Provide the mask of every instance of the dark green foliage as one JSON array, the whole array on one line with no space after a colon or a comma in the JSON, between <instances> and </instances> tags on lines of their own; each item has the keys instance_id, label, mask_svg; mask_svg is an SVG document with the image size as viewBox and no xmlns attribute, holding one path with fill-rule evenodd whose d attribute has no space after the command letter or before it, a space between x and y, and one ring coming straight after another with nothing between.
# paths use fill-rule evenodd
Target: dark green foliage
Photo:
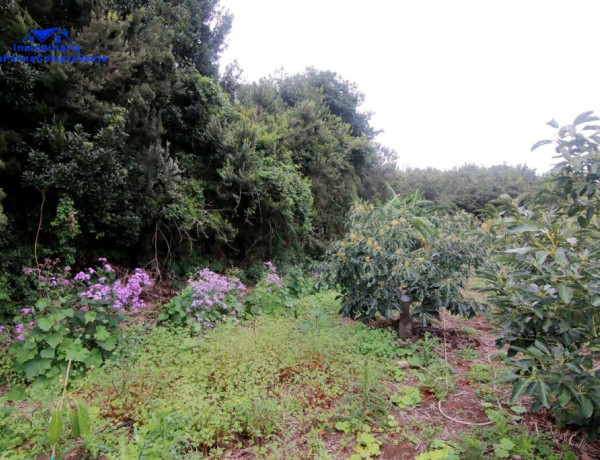
<instances>
[{"instance_id":1,"label":"dark green foliage","mask_svg":"<svg viewBox=\"0 0 600 460\"><path fill-rule=\"evenodd\" d=\"M479 263L482 256L481 239L476 233L473 218L466 214L446 215L429 212L416 199L405 203L395 197L383 207L356 205L350 214L347 232L342 241L336 242L328 255L333 265L335 279L340 285L342 290L343 314L363 320L375 318L377 313L390 320L399 311L401 327L409 329L400 334L410 336L410 319L412 315L425 319L429 316L437 316L439 308L445 308L456 314L473 315L476 308L462 296L462 290L471 268ZM411 313L408 308L412 302L414 306Z\"/></svg>"},{"instance_id":2,"label":"dark green foliage","mask_svg":"<svg viewBox=\"0 0 600 460\"><path fill-rule=\"evenodd\" d=\"M598 332L600 297L597 275L600 270L600 230L596 210L600 201L597 187L600 164L600 128L590 123L599 119L587 113L579 116L574 123L558 129L556 149L563 161L556 166L546 185L531 202L524 204L508 201L502 203L500 216L492 230L502 237L506 247L482 276L486 282L484 291L488 292L499 309L497 317L504 332L498 343L510 345L508 355L514 372L501 379L513 382L513 401L524 395L535 396L534 409L549 408L561 423L580 425L591 438L596 437L600 423L600 376L593 361L599 356Z\"/></svg>"}]
</instances>

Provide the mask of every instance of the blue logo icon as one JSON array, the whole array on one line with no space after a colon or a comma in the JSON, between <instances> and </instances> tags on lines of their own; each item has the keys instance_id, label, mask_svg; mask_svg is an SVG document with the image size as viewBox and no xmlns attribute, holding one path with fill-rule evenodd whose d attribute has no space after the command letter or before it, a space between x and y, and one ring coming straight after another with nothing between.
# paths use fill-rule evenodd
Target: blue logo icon
<instances>
[{"instance_id":1,"label":"blue logo icon","mask_svg":"<svg viewBox=\"0 0 600 460\"><path fill-rule=\"evenodd\" d=\"M61 29L56 27L43 30L36 30L34 29L30 30L22 41L24 43L39 43L41 44L46 42L50 39L53 38L52 42L58 44L62 43L63 38L69 41L67 42L72 42L72 39L68 35L67 29Z\"/></svg>"}]
</instances>

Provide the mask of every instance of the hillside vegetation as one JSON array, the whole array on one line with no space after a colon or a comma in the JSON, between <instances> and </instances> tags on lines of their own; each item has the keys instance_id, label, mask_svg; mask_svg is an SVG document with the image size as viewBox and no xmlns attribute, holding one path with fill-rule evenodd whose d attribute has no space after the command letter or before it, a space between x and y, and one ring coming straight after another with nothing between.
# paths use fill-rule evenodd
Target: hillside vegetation
<instances>
[{"instance_id":1,"label":"hillside vegetation","mask_svg":"<svg viewBox=\"0 0 600 460\"><path fill-rule=\"evenodd\" d=\"M29 32L60 24L85 53L107 56L107 63L2 62L0 75L0 209L0 458L129 459L255 458L276 459L557 459L596 458L600 455L599 286L600 127L590 111L563 126L551 121L557 137L535 145L552 144L559 158L553 171L542 178L525 166L461 166L451 170L397 168L396 161L406 154L379 145L359 87L333 71L310 68L293 76L282 72L248 83L236 64L221 70L218 62L234 19L214 0L91 1L25 0L0 5L0 49L12 50Z\"/></svg>"}]
</instances>

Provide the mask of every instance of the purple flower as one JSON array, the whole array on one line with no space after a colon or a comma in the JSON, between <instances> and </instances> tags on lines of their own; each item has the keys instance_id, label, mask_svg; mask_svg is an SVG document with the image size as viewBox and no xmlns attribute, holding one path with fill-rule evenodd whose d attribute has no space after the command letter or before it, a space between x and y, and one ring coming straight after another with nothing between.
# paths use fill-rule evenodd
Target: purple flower
<instances>
[{"instance_id":1,"label":"purple flower","mask_svg":"<svg viewBox=\"0 0 600 460\"><path fill-rule=\"evenodd\" d=\"M23 308L21 311L22 314L27 314L32 313L36 310L33 308Z\"/></svg>"},{"instance_id":2,"label":"purple flower","mask_svg":"<svg viewBox=\"0 0 600 460\"><path fill-rule=\"evenodd\" d=\"M114 270L107 262L103 267L105 271L110 272L108 273L114 272Z\"/></svg>"},{"instance_id":3,"label":"purple flower","mask_svg":"<svg viewBox=\"0 0 600 460\"><path fill-rule=\"evenodd\" d=\"M275 285L275 286L280 288L282 287L282 283L281 279L277 273L277 270L275 266L270 262L266 262L265 265L269 272L265 277L265 281L267 285Z\"/></svg>"},{"instance_id":4,"label":"purple flower","mask_svg":"<svg viewBox=\"0 0 600 460\"><path fill-rule=\"evenodd\" d=\"M206 327L214 327L214 323L209 321L205 321L206 315L213 312L225 318L230 308L227 303L246 293L246 288L242 282L236 278L230 279L223 275L218 274L208 269L204 269L197 272L198 280L188 279L188 284L190 288L192 298L189 310L196 321Z\"/></svg>"},{"instance_id":5,"label":"purple flower","mask_svg":"<svg viewBox=\"0 0 600 460\"><path fill-rule=\"evenodd\" d=\"M81 281L88 280L90 279L90 275L83 272L80 272L76 274L74 278L75 281Z\"/></svg>"},{"instance_id":6,"label":"purple flower","mask_svg":"<svg viewBox=\"0 0 600 460\"><path fill-rule=\"evenodd\" d=\"M0 326L0 333L4 333L6 330L7 329L3 326Z\"/></svg>"},{"instance_id":7,"label":"purple flower","mask_svg":"<svg viewBox=\"0 0 600 460\"><path fill-rule=\"evenodd\" d=\"M71 271L71 267L69 266L65 266L64 269L65 272L69 272Z\"/></svg>"},{"instance_id":8,"label":"purple flower","mask_svg":"<svg viewBox=\"0 0 600 460\"><path fill-rule=\"evenodd\" d=\"M31 329L36 326L34 325L36 324L35 321L30 321L28 324L30 329Z\"/></svg>"},{"instance_id":9,"label":"purple flower","mask_svg":"<svg viewBox=\"0 0 600 460\"><path fill-rule=\"evenodd\" d=\"M106 263L107 261L107 259L103 257L99 257L101 258L98 258L98 262Z\"/></svg>"}]
</instances>

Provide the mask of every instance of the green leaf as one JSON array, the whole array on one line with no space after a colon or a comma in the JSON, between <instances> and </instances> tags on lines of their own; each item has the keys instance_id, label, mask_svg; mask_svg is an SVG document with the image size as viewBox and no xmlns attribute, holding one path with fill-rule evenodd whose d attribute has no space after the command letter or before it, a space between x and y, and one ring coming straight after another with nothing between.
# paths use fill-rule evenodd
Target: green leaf
<instances>
[{"instance_id":1,"label":"green leaf","mask_svg":"<svg viewBox=\"0 0 600 460\"><path fill-rule=\"evenodd\" d=\"M73 343L66 351L66 355L65 360L71 360L75 361L84 362L87 357L89 356L90 352L79 344Z\"/></svg>"},{"instance_id":2,"label":"green leaf","mask_svg":"<svg viewBox=\"0 0 600 460\"><path fill-rule=\"evenodd\" d=\"M56 348L58 344L62 341L63 337L64 336L60 333L56 333L48 335L45 336L45 340L52 348Z\"/></svg>"},{"instance_id":3,"label":"green leaf","mask_svg":"<svg viewBox=\"0 0 600 460\"><path fill-rule=\"evenodd\" d=\"M510 226L507 230L508 233L514 234L518 234L526 232L534 231L538 231L539 230L539 226L534 224L528 224L524 223L511 227Z\"/></svg>"},{"instance_id":4,"label":"green leaf","mask_svg":"<svg viewBox=\"0 0 600 460\"><path fill-rule=\"evenodd\" d=\"M84 320L86 324L87 324L96 320L96 312L89 312L89 311L84 314Z\"/></svg>"},{"instance_id":5,"label":"green leaf","mask_svg":"<svg viewBox=\"0 0 600 460\"><path fill-rule=\"evenodd\" d=\"M46 370L51 367L51 360L38 358L39 359L34 359L23 364L23 368L25 372L27 380L33 380L34 378L44 374Z\"/></svg>"},{"instance_id":6,"label":"green leaf","mask_svg":"<svg viewBox=\"0 0 600 460\"><path fill-rule=\"evenodd\" d=\"M527 410L525 407L521 406L511 406L510 409L517 414L523 414L528 411Z\"/></svg>"},{"instance_id":7,"label":"green leaf","mask_svg":"<svg viewBox=\"0 0 600 460\"><path fill-rule=\"evenodd\" d=\"M541 140L537 142L531 147L531 151L535 150L540 147L544 145L552 143L552 141L550 140Z\"/></svg>"},{"instance_id":8,"label":"green leaf","mask_svg":"<svg viewBox=\"0 0 600 460\"><path fill-rule=\"evenodd\" d=\"M509 253L515 253L521 255L523 255L529 252L534 248L529 246L526 246L522 247L509 249L504 252Z\"/></svg>"},{"instance_id":9,"label":"green leaf","mask_svg":"<svg viewBox=\"0 0 600 460\"><path fill-rule=\"evenodd\" d=\"M77 416L81 435L86 435L90 433L90 424L89 407L87 403L82 399L76 396L75 398L77 405Z\"/></svg>"},{"instance_id":10,"label":"green leaf","mask_svg":"<svg viewBox=\"0 0 600 460\"><path fill-rule=\"evenodd\" d=\"M17 348L11 348L11 352L15 355L15 360L18 364L22 364L32 359L37 355L37 351L34 349L26 348L21 345L20 341Z\"/></svg>"},{"instance_id":11,"label":"green leaf","mask_svg":"<svg viewBox=\"0 0 600 460\"><path fill-rule=\"evenodd\" d=\"M548 252L544 251L538 251L535 253L536 261L539 265L540 265L544 263L549 254Z\"/></svg>"},{"instance_id":12,"label":"green leaf","mask_svg":"<svg viewBox=\"0 0 600 460\"><path fill-rule=\"evenodd\" d=\"M568 304L571 300L573 296L573 289L565 284L560 284L557 288L559 294L563 303Z\"/></svg>"},{"instance_id":13,"label":"green leaf","mask_svg":"<svg viewBox=\"0 0 600 460\"><path fill-rule=\"evenodd\" d=\"M108 338L108 339L100 341L97 342L99 346L105 350L110 351L114 350L116 347L116 340L112 337Z\"/></svg>"},{"instance_id":14,"label":"green leaf","mask_svg":"<svg viewBox=\"0 0 600 460\"><path fill-rule=\"evenodd\" d=\"M3 395L2 399L6 401L13 402L27 399L27 395L25 391L25 386L17 384L12 386L12 388Z\"/></svg>"},{"instance_id":15,"label":"green leaf","mask_svg":"<svg viewBox=\"0 0 600 460\"><path fill-rule=\"evenodd\" d=\"M571 393L569 389L565 386L561 385L559 392L558 399L558 401L561 406L565 406L571 399Z\"/></svg>"},{"instance_id":16,"label":"green leaf","mask_svg":"<svg viewBox=\"0 0 600 460\"><path fill-rule=\"evenodd\" d=\"M540 400L544 407L549 408L550 406L549 400L548 397L549 389L546 383L541 380L537 382L537 387L539 400Z\"/></svg>"},{"instance_id":17,"label":"green leaf","mask_svg":"<svg viewBox=\"0 0 600 460\"><path fill-rule=\"evenodd\" d=\"M582 396L579 401L580 403L581 409L580 409L582 417L587 419L591 417L593 413L593 406L589 399L586 399L588 398Z\"/></svg>"},{"instance_id":18,"label":"green leaf","mask_svg":"<svg viewBox=\"0 0 600 460\"><path fill-rule=\"evenodd\" d=\"M58 408L55 409L51 418L50 423L48 435L49 435L50 444L53 445L57 443L61 435L62 431L62 416Z\"/></svg>"},{"instance_id":19,"label":"green leaf","mask_svg":"<svg viewBox=\"0 0 600 460\"><path fill-rule=\"evenodd\" d=\"M499 458L509 458L511 451L515 446L514 442L507 438L502 438L499 442L493 445L496 457Z\"/></svg>"},{"instance_id":20,"label":"green leaf","mask_svg":"<svg viewBox=\"0 0 600 460\"><path fill-rule=\"evenodd\" d=\"M344 433L350 433L352 430L350 422L346 421L341 421L343 422L337 422L335 425L336 430L340 431Z\"/></svg>"},{"instance_id":21,"label":"green leaf","mask_svg":"<svg viewBox=\"0 0 600 460\"><path fill-rule=\"evenodd\" d=\"M40 352L40 356L43 358L54 358L55 353L55 349L53 348L46 348Z\"/></svg>"},{"instance_id":22,"label":"green leaf","mask_svg":"<svg viewBox=\"0 0 600 460\"><path fill-rule=\"evenodd\" d=\"M84 360L85 366L89 368L93 366L98 367L102 364L103 360L102 355L99 349L97 348L93 348L95 349L92 349L88 357Z\"/></svg>"},{"instance_id":23,"label":"green leaf","mask_svg":"<svg viewBox=\"0 0 600 460\"><path fill-rule=\"evenodd\" d=\"M55 320L53 316L49 316L47 317L42 317L37 320L37 326L43 331L49 331L55 323Z\"/></svg>"},{"instance_id":24,"label":"green leaf","mask_svg":"<svg viewBox=\"0 0 600 460\"><path fill-rule=\"evenodd\" d=\"M44 311L45 309L51 305L51 300L48 298L41 298L36 301L35 307L37 311Z\"/></svg>"},{"instance_id":25,"label":"green leaf","mask_svg":"<svg viewBox=\"0 0 600 460\"><path fill-rule=\"evenodd\" d=\"M511 395L510 402L513 403L519 399L526 391L532 382L526 379L521 379L516 381L516 382L513 386L513 390Z\"/></svg>"},{"instance_id":26,"label":"green leaf","mask_svg":"<svg viewBox=\"0 0 600 460\"><path fill-rule=\"evenodd\" d=\"M534 343L535 347L542 351L542 352L546 354L550 354L549 350L543 342L539 340L536 340Z\"/></svg>"},{"instance_id":27,"label":"green leaf","mask_svg":"<svg viewBox=\"0 0 600 460\"><path fill-rule=\"evenodd\" d=\"M582 113L576 117L573 123L573 126L576 126L580 124L592 121L596 121L600 119L596 116L592 116L593 111L587 111L583 113Z\"/></svg>"},{"instance_id":28,"label":"green leaf","mask_svg":"<svg viewBox=\"0 0 600 460\"><path fill-rule=\"evenodd\" d=\"M108 331L105 326L101 325L99 325L96 329L96 331L94 335L94 338L98 341L103 341L108 339L111 338L111 334Z\"/></svg>"},{"instance_id":29,"label":"green leaf","mask_svg":"<svg viewBox=\"0 0 600 460\"><path fill-rule=\"evenodd\" d=\"M77 438L80 434L79 420L77 415L77 411L72 409L70 406L67 406L67 412L70 420L73 437Z\"/></svg>"},{"instance_id":30,"label":"green leaf","mask_svg":"<svg viewBox=\"0 0 600 460\"><path fill-rule=\"evenodd\" d=\"M512 373L502 375L493 381L494 384L499 384L513 381L519 378L520 376L516 374Z\"/></svg>"},{"instance_id":31,"label":"green leaf","mask_svg":"<svg viewBox=\"0 0 600 460\"><path fill-rule=\"evenodd\" d=\"M193 348L198 346L199 344L197 340L191 337L186 337L181 343L180 347L184 350L187 349Z\"/></svg>"}]
</instances>

